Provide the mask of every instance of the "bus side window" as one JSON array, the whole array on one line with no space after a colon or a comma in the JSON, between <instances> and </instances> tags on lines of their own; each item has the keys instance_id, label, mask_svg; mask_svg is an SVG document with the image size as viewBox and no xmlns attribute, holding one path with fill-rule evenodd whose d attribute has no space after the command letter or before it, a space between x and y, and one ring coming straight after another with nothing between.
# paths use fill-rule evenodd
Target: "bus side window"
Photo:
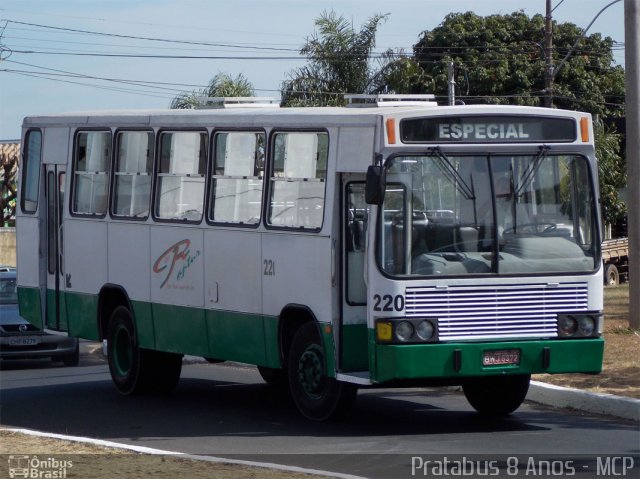
<instances>
[{"instance_id":1,"label":"bus side window","mask_svg":"<svg viewBox=\"0 0 640 479\"><path fill-rule=\"evenodd\" d=\"M151 178L153 165L154 149L153 133L141 131L131 131L127 132L119 132L116 139L116 157L114 179L114 191L112 208L111 212L115 216L137 218L144 218L148 217L151 191Z\"/></svg>"},{"instance_id":2,"label":"bus side window","mask_svg":"<svg viewBox=\"0 0 640 479\"><path fill-rule=\"evenodd\" d=\"M110 131L86 131L77 133L74 155L74 176L72 212L76 214L95 215L105 215L107 208L108 188L111 159L112 136Z\"/></svg>"},{"instance_id":3,"label":"bus side window","mask_svg":"<svg viewBox=\"0 0 640 479\"><path fill-rule=\"evenodd\" d=\"M154 213L158 219L190 221L198 222L202 219L204 198L207 134L203 132L162 132L160 138L160 162L157 174L158 178Z\"/></svg>"},{"instance_id":4,"label":"bus side window","mask_svg":"<svg viewBox=\"0 0 640 479\"><path fill-rule=\"evenodd\" d=\"M270 205L268 221L271 226L311 229L321 229L323 220L328 153L328 133L291 132L276 134L274 142L274 165L270 181Z\"/></svg>"},{"instance_id":5,"label":"bus side window","mask_svg":"<svg viewBox=\"0 0 640 479\"><path fill-rule=\"evenodd\" d=\"M364 279L364 270L366 235L368 224L368 206L365 202L364 195L365 183L348 183L346 193L346 205L345 218L346 222L345 235L347 289L347 303L352 304L366 304L366 285Z\"/></svg>"},{"instance_id":6,"label":"bus side window","mask_svg":"<svg viewBox=\"0 0 640 479\"><path fill-rule=\"evenodd\" d=\"M25 140L25 148L23 165L21 205L22 211L26 213L32 213L36 212L38 205L39 182L41 158L42 138L42 133L37 130L32 130L27 133Z\"/></svg>"},{"instance_id":7,"label":"bus side window","mask_svg":"<svg viewBox=\"0 0 640 479\"><path fill-rule=\"evenodd\" d=\"M214 149L215 153L210 202L209 220L213 222L252 225L257 225L260 221L262 205L262 194L264 171L264 156L265 134L255 132L221 132L216 134L214 140L215 144Z\"/></svg>"}]
</instances>

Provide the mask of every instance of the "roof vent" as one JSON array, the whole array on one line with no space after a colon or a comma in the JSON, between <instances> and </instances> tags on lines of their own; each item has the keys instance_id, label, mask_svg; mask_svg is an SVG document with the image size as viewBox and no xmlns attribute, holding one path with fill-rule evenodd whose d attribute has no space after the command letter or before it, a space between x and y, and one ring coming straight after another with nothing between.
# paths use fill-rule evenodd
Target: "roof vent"
<instances>
[{"instance_id":1,"label":"roof vent","mask_svg":"<svg viewBox=\"0 0 640 479\"><path fill-rule=\"evenodd\" d=\"M347 107L354 108L389 107L394 107L398 106L405 107L409 106L424 107L430 107L437 106L437 102L431 100L435 100L435 95L431 94L379 94L375 95L359 94L349 94L343 96L348 102Z\"/></svg>"},{"instance_id":2,"label":"roof vent","mask_svg":"<svg viewBox=\"0 0 640 479\"><path fill-rule=\"evenodd\" d=\"M219 108L223 109L234 108L280 108L279 100L271 97L198 97L199 104L197 108L202 109L215 109Z\"/></svg>"}]
</instances>

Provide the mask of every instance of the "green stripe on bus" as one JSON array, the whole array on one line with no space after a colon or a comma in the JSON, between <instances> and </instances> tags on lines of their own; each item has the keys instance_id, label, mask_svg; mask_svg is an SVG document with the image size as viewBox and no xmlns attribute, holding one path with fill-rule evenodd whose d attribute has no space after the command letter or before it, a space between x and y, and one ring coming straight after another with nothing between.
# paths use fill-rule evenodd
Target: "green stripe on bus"
<instances>
[{"instance_id":1,"label":"green stripe on bus","mask_svg":"<svg viewBox=\"0 0 640 479\"><path fill-rule=\"evenodd\" d=\"M98 303L98 295L66 292L63 295L63 303L67 306L60 311L65 310L67 318L61 322L68 323L69 335L95 341L100 341L97 319Z\"/></svg>"},{"instance_id":2,"label":"green stripe on bus","mask_svg":"<svg viewBox=\"0 0 640 479\"><path fill-rule=\"evenodd\" d=\"M261 315L246 314L234 312L209 310L206 315L207 324L210 341L209 353L210 357L260 365L267 365L265 349L265 329L264 320Z\"/></svg>"},{"instance_id":3,"label":"green stripe on bus","mask_svg":"<svg viewBox=\"0 0 640 479\"><path fill-rule=\"evenodd\" d=\"M148 349L155 349L155 331L154 327L151 307L151 303L139 301L131 301L134 319L138 335L138 340L140 347Z\"/></svg>"},{"instance_id":4,"label":"green stripe on bus","mask_svg":"<svg viewBox=\"0 0 640 479\"><path fill-rule=\"evenodd\" d=\"M366 324L352 324L343 326L342 334L341 363L341 370L346 372L353 371L365 371L369 369L368 350L368 330Z\"/></svg>"},{"instance_id":5,"label":"green stripe on bus","mask_svg":"<svg viewBox=\"0 0 640 479\"><path fill-rule=\"evenodd\" d=\"M19 310L22 317L35 327L42 329L43 327L42 318L41 299L40 288L22 287L18 287L18 292Z\"/></svg>"},{"instance_id":6,"label":"green stripe on bus","mask_svg":"<svg viewBox=\"0 0 640 479\"><path fill-rule=\"evenodd\" d=\"M402 345L375 344L375 371L372 375L373 381L382 382L394 379L435 378L449 378L503 374L562 373L597 373L601 371L604 347L604 339L584 339L580 340L542 340L499 342ZM482 362L483 352L487 351L520 349L520 364L505 366L483 366ZM454 356L456 350L460 351L460 370L455 369ZM547 368L543 368L545 354L548 355L549 364ZM548 347L548 353L543 352Z\"/></svg>"}]
</instances>

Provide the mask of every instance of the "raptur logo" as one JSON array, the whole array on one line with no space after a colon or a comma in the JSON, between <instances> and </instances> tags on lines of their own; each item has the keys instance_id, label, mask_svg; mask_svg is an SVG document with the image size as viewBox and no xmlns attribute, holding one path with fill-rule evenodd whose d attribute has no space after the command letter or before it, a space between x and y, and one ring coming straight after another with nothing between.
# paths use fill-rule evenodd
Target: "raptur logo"
<instances>
[{"instance_id":1,"label":"raptur logo","mask_svg":"<svg viewBox=\"0 0 640 479\"><path fill-rule=\"evenodd\" d=\"M171 246L163 253L158 257L153 267L153 272L157 274L165 274L164 278L160 286L162 290L171 278L178 283L184 280L186 273L200 255L200 250L192 252L190 248L191 243L189 239L184 239ZM175 289L180 289L179 285Z\"/></svg>"}]
</instances>

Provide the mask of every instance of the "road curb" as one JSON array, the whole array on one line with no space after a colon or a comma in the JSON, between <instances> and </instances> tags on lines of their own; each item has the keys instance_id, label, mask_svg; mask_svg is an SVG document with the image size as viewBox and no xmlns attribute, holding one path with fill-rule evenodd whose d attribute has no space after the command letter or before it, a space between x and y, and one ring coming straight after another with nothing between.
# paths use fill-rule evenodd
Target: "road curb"
<instances>
[{"instance_id":1,"label":"road curb","mask_svg":"<svg viewBox=\"0 0 640 479\"><path fill-rule=\"evenodd\" d=\"M340 473L316 469L263 462L202 455L171 451L164 450L86 437L43 432L24 428L0 427L1 430L37 437L61 440L78 443L89 444L106 448L126 450L143 454L172 456L183 459L221 464L230 464L246 466L261 469L267 469L284 472L284 473L291 472L313 475L338 479L366 479L366 478L350 474Z\"/></svg>"},{"instance_id":2,"label":"road curb","mask_svg":"<svg viewBox=\"0 0 640 479\"><path fill-rule=\"evenodd\" d=\"M529 391L526 397L527 400L555 407L568 408L631 420L640 423L640 400L601 393L594 393L535 381L531 381Z\"/></svg>"}]
</instances>

